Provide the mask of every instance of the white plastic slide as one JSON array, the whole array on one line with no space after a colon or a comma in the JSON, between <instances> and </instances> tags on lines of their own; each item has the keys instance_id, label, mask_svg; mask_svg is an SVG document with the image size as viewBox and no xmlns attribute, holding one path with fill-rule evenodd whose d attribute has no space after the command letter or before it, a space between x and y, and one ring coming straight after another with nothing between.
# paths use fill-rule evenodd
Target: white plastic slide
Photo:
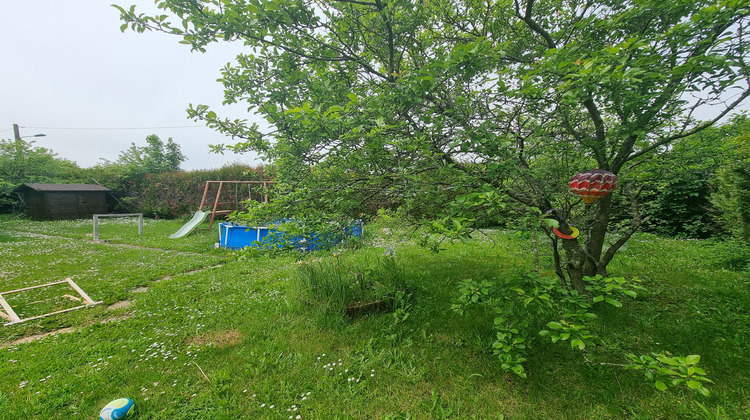
<instances>
[{"instance_id":1,"label":"white plastic slide","mask_svg":"<svg viewBox=\"0 0 750 420\"><path fill-rule=\"evenodd\" d=\"M189 222L188 222L175 233L169 236L172 239L180 238L188 234L200 224L210 212L203 212L205 211L198 210L193 216Z\"/></svg>"}]
</instances>

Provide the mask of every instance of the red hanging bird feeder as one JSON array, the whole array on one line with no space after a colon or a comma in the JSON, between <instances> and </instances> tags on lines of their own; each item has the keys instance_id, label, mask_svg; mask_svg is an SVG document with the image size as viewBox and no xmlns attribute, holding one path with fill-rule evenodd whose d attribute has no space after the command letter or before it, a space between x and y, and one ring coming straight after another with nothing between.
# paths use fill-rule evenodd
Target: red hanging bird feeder
<instances>
[{"instance_id":1,"label":"red hanging bird feeder","mask_svg":"<svg viewBox=\"0 0 750 420\"><path fill-rule=\"evenodd\" d=\"M600 198L609 194L616 188L618 180L616 175L608 171L597 169L585 171L572 176L568 184L571 190L578 195L587 206L595 202Z\"/></svg>"}]
</instances>

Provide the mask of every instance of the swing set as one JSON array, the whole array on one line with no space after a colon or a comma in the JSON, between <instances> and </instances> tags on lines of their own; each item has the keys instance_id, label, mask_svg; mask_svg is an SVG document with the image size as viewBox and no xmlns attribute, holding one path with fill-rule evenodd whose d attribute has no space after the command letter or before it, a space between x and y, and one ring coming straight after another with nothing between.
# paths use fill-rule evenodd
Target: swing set
<instances>
[{"instance_id":1,"label":"swing set","mask_svg":"<svg viewBox=\"0 0 750 420\"><path fill-rule=\"evenodd\" d=\"M211 206L211 216L209 220L208 230L210 231L216 216L228 215L240 209L240 203L245 200L240 200L240 186L247 185L247 200L253 199L253 185L263 185L263 192L259 193L262 197L263 202L269 203L268 188L270 184L275 184L277 181L206 181L204 191L199 209L200 212L207 206ZM213 204L208 198L212 196L214 197ZM232 184L235 188L233 193L231 189Z\"/></svg>"}]
</instances>

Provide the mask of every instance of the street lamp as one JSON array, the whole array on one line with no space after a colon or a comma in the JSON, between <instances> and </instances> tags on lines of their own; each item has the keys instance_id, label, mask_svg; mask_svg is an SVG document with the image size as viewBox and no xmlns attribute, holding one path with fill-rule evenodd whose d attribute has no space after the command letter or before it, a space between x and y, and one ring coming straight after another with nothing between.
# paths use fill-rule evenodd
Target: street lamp
<instances>
[{"instance_id":1,"label":"street lamp","mask_svg":"<svg viewBox=\"0 0 750 420\"><path fill-rule=\"evenodd\" d=\"M20 136L19 128L18 124L13 124L14 136L16 141L19 142L22 138L27 137L44 137L47 135L45 134L38 134L27 136Z\"/></svg>"}]
</instances>

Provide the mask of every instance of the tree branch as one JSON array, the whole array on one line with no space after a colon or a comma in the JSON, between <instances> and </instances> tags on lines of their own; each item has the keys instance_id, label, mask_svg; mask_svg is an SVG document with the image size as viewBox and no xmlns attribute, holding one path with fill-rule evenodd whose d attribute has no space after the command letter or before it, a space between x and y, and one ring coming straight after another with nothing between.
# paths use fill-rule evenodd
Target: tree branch
<instances>
[{"instance_id":1,"label":"tree branch","mask_svg":"<svg viewBox=\"0 0 750 420\"><path fill-rule=\"evenodd\" d=\"M649 146L637 152L630 155L625 161L630 161L650 152L659 147L664 146L676 140L695 134L712 126L724 117L731 111L735 109L740 103L750 96L750 88L749 88L743 92L742 95L719 114L711 120L699 125L688 131L684 131L678 134L668 137L656 142Z\"/></svg>"},{"instance_id":2,"label":"tree branch","mask_svg":"<svg viewBox=\"0 0 750 420\"><path fill-rule=\"evenodd\" d=\"M631 224L627 230L623 234L620 238L605 251L597 265L597 270L598 274L606 275L606 268L613 258L616 253L630 238L634 233L638 231L643 222L647 221L650 216L648 216L644 219L642 219L639 211L639 203L632 193L632 183L623 189L625 193L631 201L631 207L632 219Z\"/></svg>"},{"instance_id":3,"label":"tree branch","mask_svg":"<svg viewBox=\"0 0 750 420\"><path fill-rule=\"evenodd\" d=\"M535 0L527 0L525 11L523 15L521 15L520 10L520 6L518 0L514 0L515 6L515 12L517 17L525 22L529 27L533 31L543 37L549 49L556 48L556 44L549 33L536 22L532 18L532 13L533 5Z\"/></svg>"},{"instance_id":4,"label":"tree branch","mask_svg":"<svg viewBox=\"0 0 750 420\"><path fill-rule=\"evenodd\" d=\"M361 5L373 7L377 6L377 3L373 2L369 2L354 0L333 0L331 1L343 3L348 3Z\"/></svg>"},{"instance_id":5,"label":"tree branch","mask_svg":"<svg viewBox=\"0 0 750 420\"><path fill-rule=\"evenodd\" d=\"M609 167L606 156L606 152L603 146L606 142L606 138L605 125L599 110L591 97L582 102L595 126L595 142L592 146L598 164L600 169L609 170Z\"/></svg>"}]
</instances>

